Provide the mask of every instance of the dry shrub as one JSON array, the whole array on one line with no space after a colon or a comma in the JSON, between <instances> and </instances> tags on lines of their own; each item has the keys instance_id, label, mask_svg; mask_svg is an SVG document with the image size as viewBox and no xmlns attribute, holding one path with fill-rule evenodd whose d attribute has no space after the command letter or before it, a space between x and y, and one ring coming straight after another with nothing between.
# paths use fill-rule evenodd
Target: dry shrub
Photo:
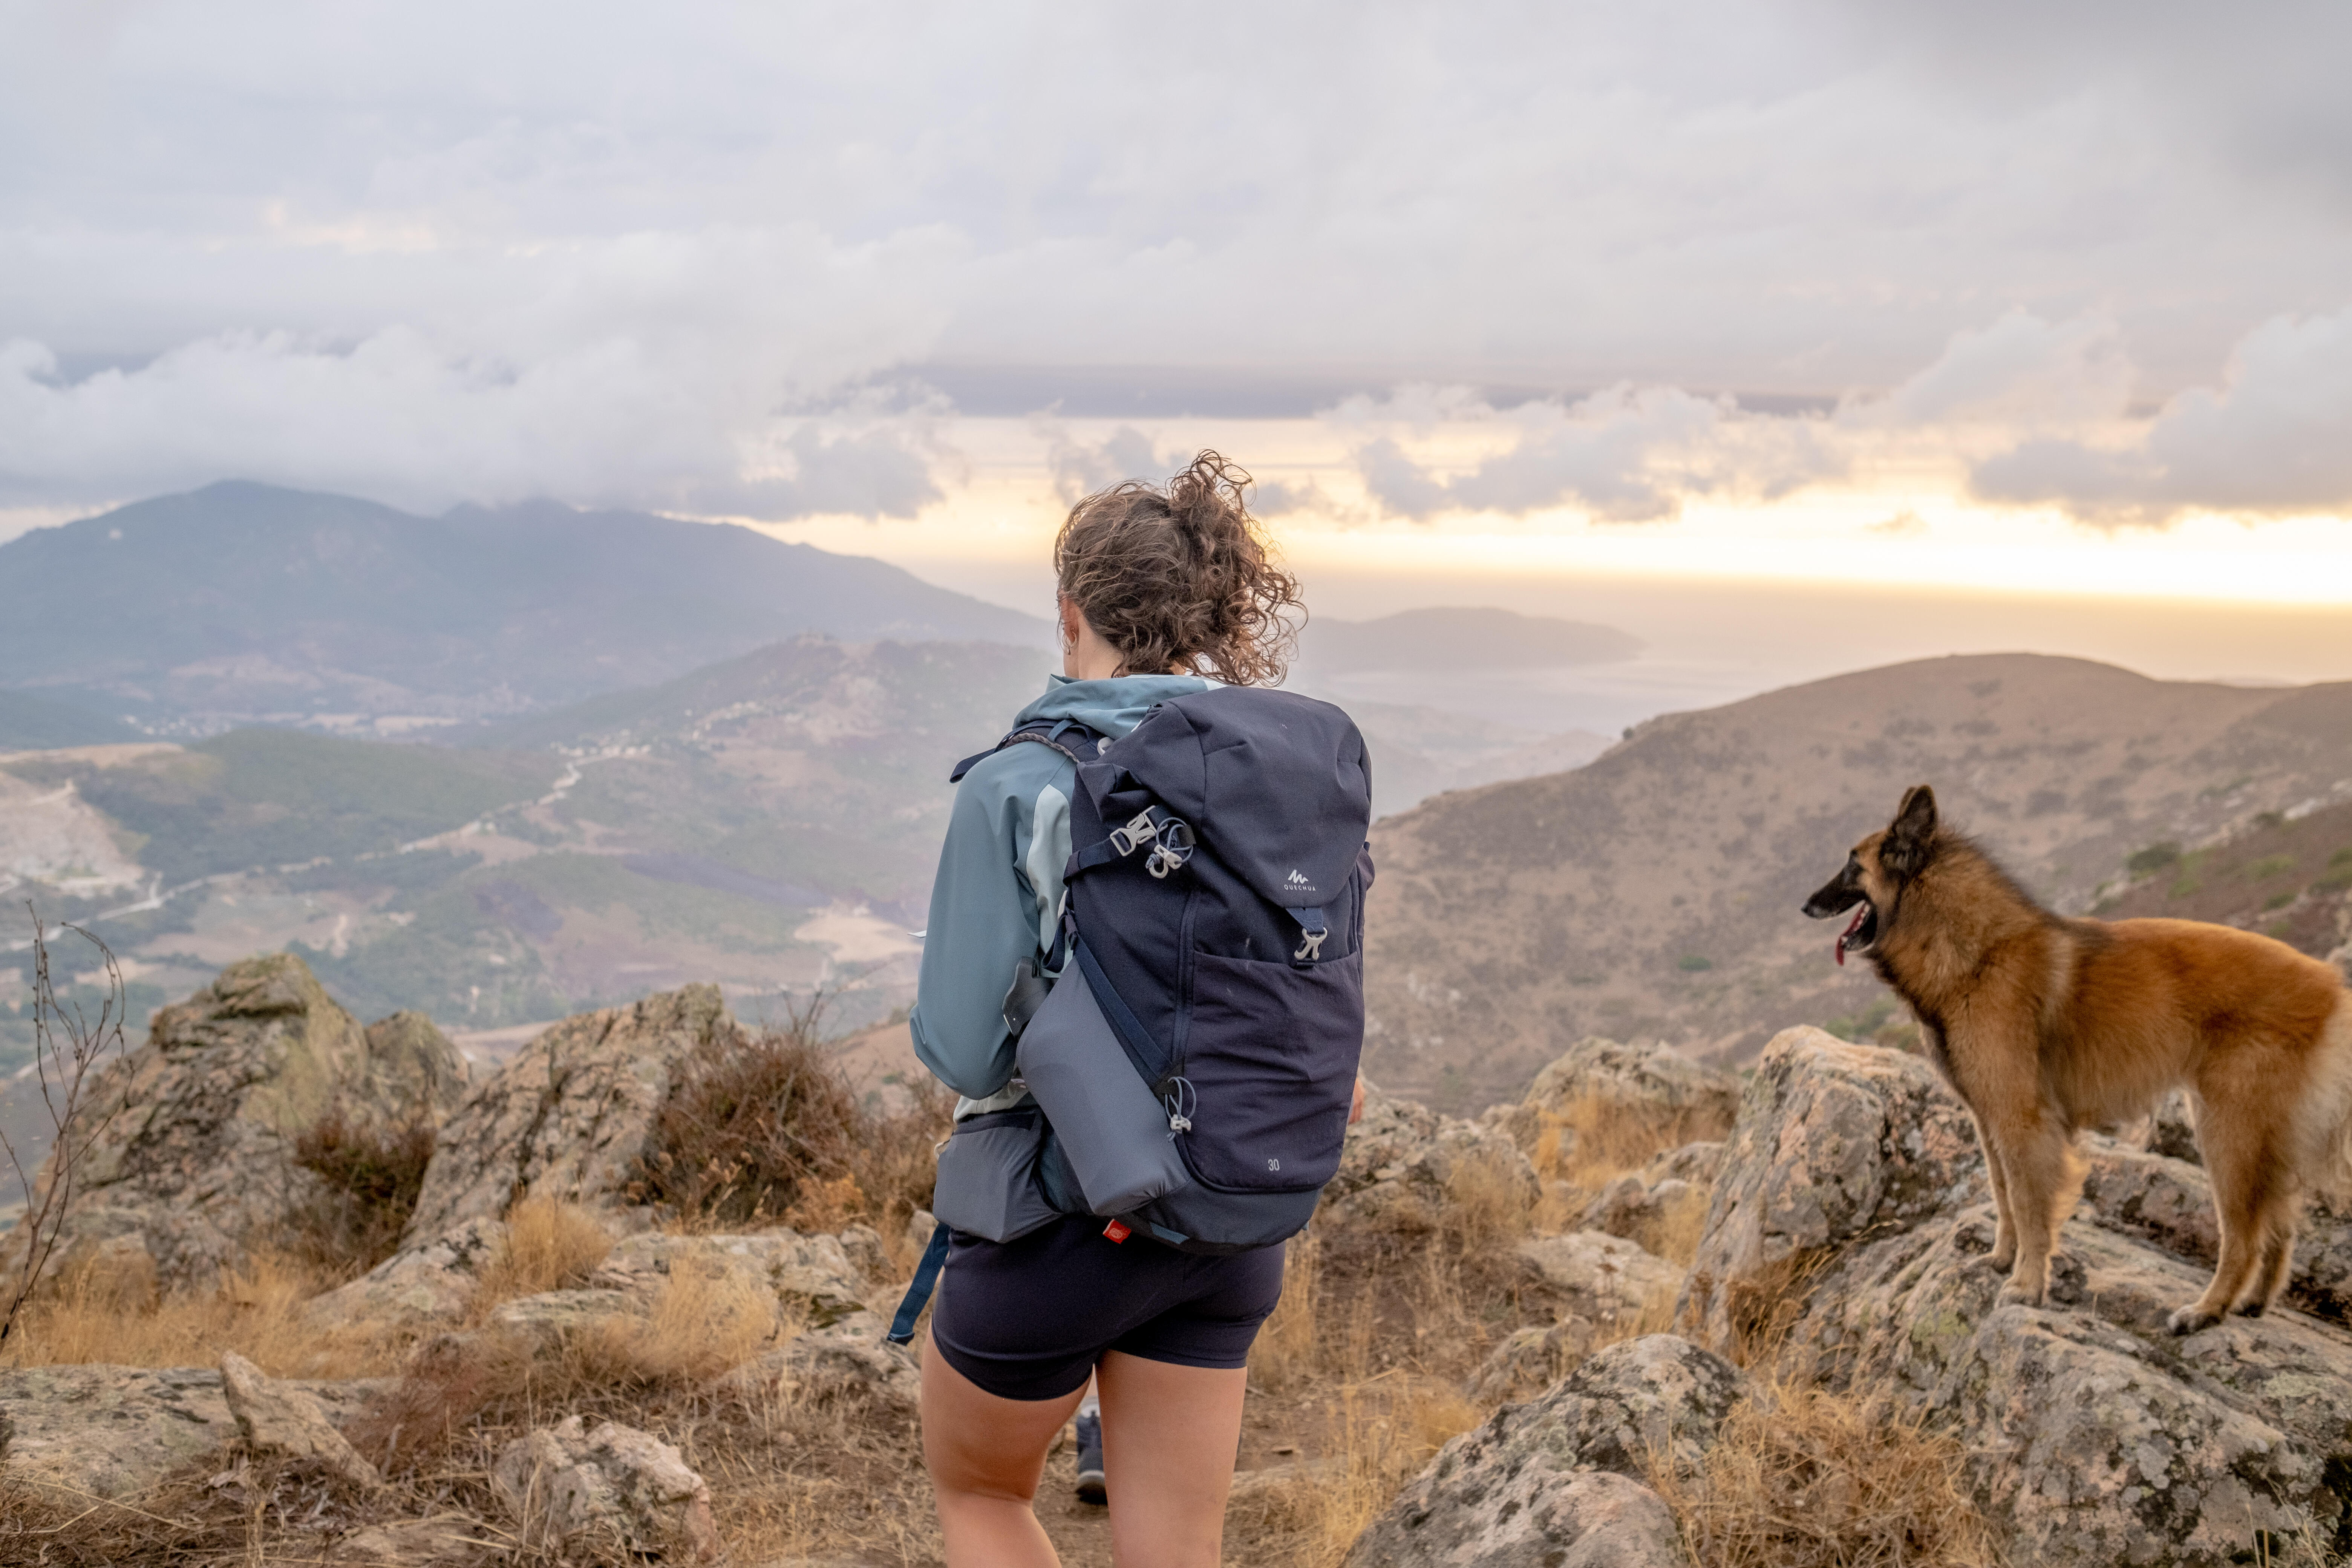
<instances>
[{"instance_id":1,"label":"dry shrub","mask_svg":"<svg viewBox=\"0 0 2352 1568\"><path fill-rule=\"evenodd\" d=\"M936 1141L945 1135L953 1100L929 1082L912 1088L913 1109L898 1116L869 1112L828 1051L821 1029L829 997L822 994L793 1005L784 1025L745 1034L696 1066L657 1113L651 1146L631 1185L638 1200L666 1205L686 1222L725 1228L782 1223L803 1230L835 1230L862 1219L889 1236L930 1200Z\"/></svg>"},{"instance_id":2,"label":"dry shrub","mask_svg":"<svg viewBox=\"0 0 2352 1568\"><path fill-rule=\"evenodd\" d=\"M435 1145L435 1131L429 1120L419 1119L392 1127L352 1118L339 1105L293 1141L292 1162L320 1178L289 1219L289 1246L325 1274L341 1279L354 1278L393 1254L416 1203Z\"/></svg>"},{"instance_id":3,"label":"dry shrub","mask_svg":"<svg viewBox=\"0 0 2352 1568\"><path fill-rule=\"evenodd\" d=\"M1654 1225L1645 1227L1645 1234L1636 1238L1653 1254L1686 1269L1694 1263L1704 1234L1713 1195L1710 1188L1694 1185L1665 1202Z\"/></svg>"},{"instance_id":4,"label":"dry shrub","mask_svg":"<svg viewBox=\"0 0 2352 1568\"><path fill-rule=\"evenodd\" d=\"M76 1265L31 1304L0 1358L5 1365L99 1364L181 1366L215 1364L225 1352L236 1350L272 1375L303 1377L373 1375L390 1370L396 1347L364 1331L321 1331L307 1319L301 1305L330 1283L302 1260L260 1253L223 1272L214 1289L156 1294L151 1272L111 1268L102 1259Z\"/></svg>"},{"instance_id":5,"label":"dry shrub","mask_svg":"<svg viewBox=\"0 0 2352 1568\"><path fill-rule=\"evenodd\" d=\"M772 1288L747 1270L707 1262L679 1263L658 1288L646 1317L608 1320L566 1347L571 1368L586 1386L604 1388L698 1385L756 1357L776 1339L779 1331L778 1300Z\"/></svg>"},{"instance_id":6,"label":"dry shrub","mask_svg":"<svg viewBox=\"0 0 2352 1568\"><path fill-rule=\"evenodd\" d=\"M614 1240L592 1211L579 1205L528 1195L510 1207L499 1248L483 1271L471 1303L477 1319L502 1300L583 1285L611 1251Z\"/></svg>"},{"instance_id":7,"label":"dry shrub","mask_svg":"<svg viewBox=\"0 0 2352 1568\"><path fill-rule=\"evenodd\" d=\"M1719 1113L1694 1107L1672 1108L1625 1101L1589 1091L1571 1100L1559 1112L1544 1111L1530 1160L1544 1179L1563 1181L1589 1195L1622 1175L1637 1172L1657 1156L1693 1142L1719 1140L1727 1135L1731 1126Z\"/></svg>"},{"instance_id":8,"label":"dry shrub","mask_svg":"<svg viewBox=\"0 0 2352 1568\"><path fill-rule=\"evenodd\" d=\"M1741 1367L1762 1367L1779 1356L1790 1332L1804 1311L1813 1278L1828 1261L1828 1250L1801 1250L1721 1282L1730 1336L1727 1357ZM1694 1305L1702 1309L1713 1283L1703 1275L1692 1278Z\"/></svg>"},{"instance_id":9,"label":"dry shrub","mask_svg":"<svg viewBox=\"0 0 2352 1568\"><path fill-rule=\"evenodd\" d=\"M1534 1215L1528 1194L1516 1168L1507 1167L1500 1161L1474 1154L1455 1161L1444 1184L1444 1205L1438 1229L1461 1248L1488 1248L1512 1241L1528 1233Z\"/></svg>"},{"instance_id":10,"label":"dry shrub","mask_svg":"<svg viewBox=\"0 0 2352 1568\"><path fill-rule=\"evenodd\" d=\"M1482 1416L1449 1382L1423 1376L1390 1373L1368 1383L1342 1384L1332 1405L1322 1446L1322 1462L1310 1473L1261 1496L1249 1510L1259 1517L1231 1521L1263 1542L1269 1536L1282 1542L1282 1560L1307 1568L1338 1568L1359 1536L1449 1439L1476 1425Z\"/></svg>"},{"instance_id":11,"label":"dry shrub","mask_svg":"<svg viewBox=\"0 0 2352 1568\"><path fill-rule=\"evenodd\" d=\"M101 1500L79 1490L24 1477L0 1477L0 1563L58 1568L173 1568L199 1564L319 1563L337 1536L369 1518L379 1500L362 1496L313 1465L272 1458L245 1458L223 1474L216 1453L183 1468L131 1499Z\"/></svg>"},{"instance_id":12,"label":"dry shrub","mask_svg":"<svg viewBox=\"0 0 2352 1568\"><path fill-rule=\"evenodd\" d=\"M1927 1429L1925 1414L1874 1393L1838 1393L1782 1385L1766 1387L1733 1409L1696 1476L1675 1476L1671 1465L1654 1461L1650 1482L1676 1511L1693 1559L1715 1568L1991 1568L2000 1561L1994 1542L1964 1482L1965 1451L1954 1438Z\"/></svg>"}]
</instances>

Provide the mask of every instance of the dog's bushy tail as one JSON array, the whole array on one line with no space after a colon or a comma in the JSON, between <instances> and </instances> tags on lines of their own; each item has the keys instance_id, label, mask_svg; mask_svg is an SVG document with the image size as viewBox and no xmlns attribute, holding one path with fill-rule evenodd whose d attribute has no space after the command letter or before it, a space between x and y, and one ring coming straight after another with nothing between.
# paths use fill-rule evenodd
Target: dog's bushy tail
<instances>
[{"instance_id":1,"label":"dog's bushy tail","mask_svg":"<svg viewBox=\"0 0 2352 1568\"><path fill-rule=\"evenodd\" d=\"M2330 1198L2340 1209L2352 1204L2352 992L2347 992L2322 1031L2309 1105L2319 1121L2304 1178L2310 1188Z\"/></svg>"}]
</instances>

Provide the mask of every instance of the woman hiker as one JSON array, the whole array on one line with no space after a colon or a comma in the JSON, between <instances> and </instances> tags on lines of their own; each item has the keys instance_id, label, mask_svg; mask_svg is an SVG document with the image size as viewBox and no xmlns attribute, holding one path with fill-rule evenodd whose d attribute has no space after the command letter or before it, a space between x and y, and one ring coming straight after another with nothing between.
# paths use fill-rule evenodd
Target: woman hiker
<instances>
[{"instance_id":1,"label":"woman hiker","mask_svg":"<svg viewBox=\"0 0 2352 1568\"><path fill-rule=\"evenodd\" d=\"M1215 1568L1242 1421L1248 1348L1281 1293L1284 1247L1210 1257L1138 1241L1117 1246L1099 1217L1063 1216L1003 1244L954 1233L922 1356L922 1437L951 1568L1042 1568L1058 1561L1031 1507L1049 1447L1092 1383L1099 1396L1100 1468L1108 1476L1114 1553L1122 1568ZM1113 741L1129 733L1158 702L1226 685L1267 685L1280 679L1299 586L1274 563L1244 500L1246 475L1209 451L1162 488L1130 481L1080 501L1055 541L1063 670L1014 721L1070 719ZM956 797L931 900L911 1034L920 1059L960 1096L958 1121L1021 1104L1005 1003L1016 965L1055 956L1076 773L1066 747L1094 742L1066 731L1064 744L1008 744L971 766Z\"/></svg>"}]
</instances>

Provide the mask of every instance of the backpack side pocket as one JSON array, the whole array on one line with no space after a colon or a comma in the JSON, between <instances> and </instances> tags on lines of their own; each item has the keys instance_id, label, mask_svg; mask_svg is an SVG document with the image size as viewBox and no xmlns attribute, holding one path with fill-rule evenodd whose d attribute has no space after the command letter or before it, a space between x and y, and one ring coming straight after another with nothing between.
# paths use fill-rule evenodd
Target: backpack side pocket
<instances>
[{"instance_id":1,"label":"backpack side pocket","mask_svg":"<svg viewBox=\"0 0 2352 1568\"><path fill-rule=\"evenodd\" d=\"M1045 1135L1045 1114L1033 1103L968 1118L959 1122L939 1153L933 1211L937 1218L955 1229L993 1242L1009 1242L1060 1216L1045 1199L1036 1182L1036 1163Z\"/></svg>"}]
</instances>

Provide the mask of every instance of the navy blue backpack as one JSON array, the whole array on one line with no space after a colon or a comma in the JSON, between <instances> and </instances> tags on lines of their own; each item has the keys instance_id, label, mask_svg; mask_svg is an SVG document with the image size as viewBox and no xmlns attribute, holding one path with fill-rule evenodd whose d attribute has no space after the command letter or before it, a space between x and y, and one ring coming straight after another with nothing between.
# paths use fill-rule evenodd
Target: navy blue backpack
<instances>
[{"instance_id":1,"label":"navy blue backpack","mask_svg":"<svg viewBox=\"0 0 2352 1568\"><path fill-rule=\"evenodd\" d=\"M1303 1229L1339 1162L1363 1035L1362 910L1370 881L1369 764L1360 733L1339 707L1276 689L1222 686L1158 704L1129 735L1111 741L1068 721L1034 722L999 743L1046 743L1077 763L1063 920L1047 981L1025 962L1009 985L1004 1010L1031 1103L961 1121L941 1151L934 1206L941 1224L908 1304L919 1310L952 1228L1004 1242L1066 1215L1102 1215L1114 1241L1137 1233L1185 1251L1224 1255L1275 1245ZM893 1338L911 1332L913 1310L902 1310Z\"/></svg>"}]
</instances>

